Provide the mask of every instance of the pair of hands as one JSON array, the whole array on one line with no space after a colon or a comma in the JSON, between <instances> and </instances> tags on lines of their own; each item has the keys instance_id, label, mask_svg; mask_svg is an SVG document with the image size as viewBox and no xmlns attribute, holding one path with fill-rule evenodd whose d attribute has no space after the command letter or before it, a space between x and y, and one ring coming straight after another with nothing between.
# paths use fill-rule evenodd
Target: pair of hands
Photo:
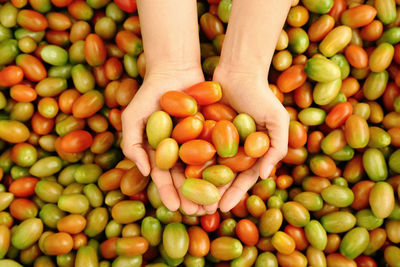
<instances>
[{"instance_id":1,"label":"pair of hands","mask_svg":"<svg viewBox=\"0 0 400 267\"><path fill-rule=\"evenodd\" d=\"M260 175L262 179L268 178L273 168L287 154L289 116L285 109L269 88L266 75L229 70L219 66L215 70L213 80L221 83L223 98L221 102L231 106L239 113L246 113L253 117L257 125L257 131L268 131L271 141L271 146L267 153L250 169L238 174L232 182L222 187L218 188L222 197L219 203L206 206L199 205L185 198L180 191L185 179L183 164L178 164L170 170L161 170L155 166L155 152L143 138L144 131L147 120L152 113L161 109L159 102L162 95L166 92L172 90L182 91L195 84L205 80L200 66L188 68L166 68L162 71L147 73L144 82L131 102L122 113L123 143L123 152L130 160L134 161L143 175L150 175L158 189L161 199L167 208L174 211L180 207L187 215L202 215L206 213L214 213L219 207L222 212L226 212L232 209L255 183Z\"/></svg>"}]
</instances>

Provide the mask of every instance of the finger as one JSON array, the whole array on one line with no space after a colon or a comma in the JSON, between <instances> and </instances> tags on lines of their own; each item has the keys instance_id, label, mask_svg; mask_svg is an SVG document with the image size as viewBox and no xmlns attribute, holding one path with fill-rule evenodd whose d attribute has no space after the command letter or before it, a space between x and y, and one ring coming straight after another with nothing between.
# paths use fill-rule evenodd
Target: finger
<instances>
[{"instance_id":1,"label":"finger","mask_svg":"<svg viewBox=\"0 0 400 267\"><path fill-rule=\"evenodd\" d=\"M237 205L243 196L257 181L259 176L259 172L260 162L258 161L253 167L239 174L235 180L223 196L220 202L219 209L220 207L221 212L227 212Z\"/></svg>"},{"instance_id":2,"label":"finger","mask_svg":"<svg viewBox=\"0 0 400 267\"><path fill-rule=\"evenodd\" d=\"M163 170L156 167L155 162L155 151L148 146L145 147L150 158L151 165L152 167L150 175L156 186L159 192L160 196L163 203L169 210L174 211L178 210L180 204L180 200L173 183L171 175L169 170Z\"/></svg>"},{"instance_id":3,"label":"finger","mask_svg":"<svg viewBox=\"0 0 400 267\"><path fill-rule=\"evenodd\" d=\"M184 171L182 164L178 164L173 167L171 171L172 179L179 196L180 200L181 208L186 214L191 215L196 214L199 208L199 205L191 201L184 196L181 191L181 188L185 180Z\"/></svg>"},{"instance_id":4,"label":"finger","mask_svg":"<svg viewBox=\"0 0 400 267\"><path fill-rule=\"evenodd\" d=\"M145 123L144 119L137 118L133 118L129 116L129 107L123 112L122 119L123 147L123 151L126 157L133 161L144 176L148 176L150 173L150 165L148 156L143 146L143 134Z\"/></svg>"},{"instance_id":5,"label":"finger","mask_svg":"<svg viewBox=\"0 0 400 267\"><path fill-rule=\"evenodd\" d=\"M276 121L268 122L266 124L271 142L271 145L267 153L261 158L260 175L261 178L264 179L268 178L272 170L277 163L283 158L284 158L287 153L288 145L288 132L289 118L285 119L280 122Z\"/></svg>"},{"instance_id":6,"label":"finger","mask_svg":"<svg viewBox=\"0 0 400 267\"><path fill-rule=\"evenodd\" d=\"M199 206L199 208L196 213L197 216L202 216L206 214L206 211L203 206Z\"/></svg>"},{"instance_id":7,"label":"finger","mask_svg":"<svg viewBox=\"0 0 400 267\"><path fill-rule=\"evenodd\" d=\"M211 214L215 213L219 205L220 201L217 201L219 202L209 205L205 205L203 206L207 214ZM233 179L231 182L223 186L219 187L218 188L219 193L221 197L222 198L227 189L230 187L233 182Z\"/></svg>"}]
</instances>

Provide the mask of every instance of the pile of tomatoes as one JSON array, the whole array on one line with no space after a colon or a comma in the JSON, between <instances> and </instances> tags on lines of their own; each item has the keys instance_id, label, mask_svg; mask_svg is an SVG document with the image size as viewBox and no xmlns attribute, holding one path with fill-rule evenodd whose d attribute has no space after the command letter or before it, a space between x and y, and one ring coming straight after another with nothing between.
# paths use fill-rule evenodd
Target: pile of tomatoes
<instances>
[{"instance_id":1,"label":"pile of tomatoes","mask_svg":"<svg viewBox=\"0 0 400 267\"><path fill-rule=\"evenodd\" d=\"M258 158L263 156L269 150L270 140L266 133L256 131L256 123L252 117L244 113L237 115L234 109L218 101L222 98L221 86L216 82L210 82L206 81L192 86L183 92L175 91L169 91L162 95L160 102L163 111L154 112L150 117L146 126L147 141L151 147L155 149L155 163L158 168L168 170L175 166L179 158L186 165L185 172L186 179L181 188L183 195L188 199L198 204L209 205L217 203L221 197L217 187L228 185L235 177L235 172L242 172L253 166ZM174 117L178 121L173 128L173 121L170 116ZM202 113L198 111L198 105L202 105ZM239 147L240 140L244 145ZM216 153L219 159L214 158Z\"/></svg>"},{"instance_id":2,"label":"pile of tomatoes","mask_svg":"<svg viewBox=\"0 0 400 267\"><path fill-rule=\"evenodd\" d=\"M231 266L296 267L314 266L342 267L399 265L400 259L400 0L294 0L277 44L269 75L269 87L291 115L288 152L269 179L258 181L230 212L191 216L179 211L170 211L162 203L155 184L140 173L134 163L124 157L121 150L121 114L139 89L146 70L139 23L135 1L86 0L0 0L0 266L103 266ZM217 83L206 82L189 88L184 93L169 92L160 100L163 110L153 114L147 124L146 134L150 145L156 150L157 164L162 169L172 168L179 157L186 165L185 173L189 182L205 181L209 187L229 183L235 173L250 167L269 148L268 135L256 132L251 118L219 103L221 89ZM232 4L231 0L197 1L200 29L202 65L206 77L211 78L218 61ZM190 183L186 187L188 196L201 187ZM154 124L165 124L167 131L154 131ZM197 148L205 151L193 157ZM213 180L215 171L222 175Z\"/></svg>"}]
</instances>

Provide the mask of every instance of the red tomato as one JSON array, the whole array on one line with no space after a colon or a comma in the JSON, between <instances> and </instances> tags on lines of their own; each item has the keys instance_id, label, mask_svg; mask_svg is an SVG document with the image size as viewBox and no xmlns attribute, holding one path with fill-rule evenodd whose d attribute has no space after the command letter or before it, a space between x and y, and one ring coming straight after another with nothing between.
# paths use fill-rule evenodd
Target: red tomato
<instances>
[{"instance_id":1,"label":"red tomato","mask_svg":"<svg viewBox=\"0 0 400 267\"><path fill-rule=\"evenodd\" d=\"M84 151L90 147L92 145L93 139L90 133L84 130L78 130L69 133L63 137L62 138L60 144L60 149L65 152L70 153L79 153Z\"/></svg>"},{"instance_id":2,"label":"red tomato","mask_svg":"<svg viewBox=\"0 0 400 267\"><path fill-rule=\"evenodd\" d=\"M136 12L137 8L136 0L114 0L115 4L122 10L129 13L133 13Z\"/></svg>"},{"instance_id":3,"label":"red tomato","mask_svg":"<svg viewBox=\"0 0 400 267\"><path fill-rule=\"evenodd\" d=\"M100 244L100 251L102 256L106 259L112 259L117 257L118 256L116 252L116 243L119 238L120 240L120 237L114 237L110 238Z\"/></svg>"},{"instance_id":4,"label":"red tomato","mask_svg":"<svg viewBox=\"0 0 400 267\"><path fill-rule=\"evenodd\" d=\"M106 49L103 40L96 34L91 33L87 36L85 40L84 48L84 52L85 58L89 65L93 67L99 66L104 64L107 56L106 51Z\"/></svg>"},{"instance_id":5,"label":"red tomato","mask_svg":"<svg viewBox=\"0 0 400 267\"><path fill-rule=\"evenodd\" d=\"M208 214L201 216L200 221L202 228L207 232L212 232L218 229L220 222L220 216L217 210L216 212L212 214Z\"/></svg>"},{"instance_id":6,"label":"red tomato","mask_svg":"<svg viewBox=\"0 0 400 267\"><path fill-rule=\"evenodd\" d=\"M6 67L0 71L0 86L5 87L10 87L21 82L24 76L23 70L19 67L14 65L11 65Z\"/></svg>"},{"instance_id":7,"label":"red tomato","mask_svg":"<svg viewBox=\"0 0 400 267\"><path fill-rule=\"evenodd\" d=\"M28 197L32 196L35 192L35 188L37 183L39 179L32 177L22 177L13 181L11 184L9 188L9 192L13 193L15 197Z\"/></svg>"},{"instance_id":8,"label":"red tomato","mask_svg":"<svg viewBox=\"0 0 400 267\"><path fill-rule=\"evenodd\" d=\"M371 257L363 255L361 255L354 259L357 264L357 267L377 267L377 265L376 263Z\"/></svg>"},{"instance_id":9,"label":"red tomato","mask_svg":"<svg viewBox=\"0 0 400 267\"><path fill-rule=\"evenodd\" d=\"M235 230L236 230L236 234L241 241L246 245L249 246L253 246L257 244L259 237L259 232L257 226L251 221L247 219L241 219L237 224Z\"/></svg>"}]
</instances>

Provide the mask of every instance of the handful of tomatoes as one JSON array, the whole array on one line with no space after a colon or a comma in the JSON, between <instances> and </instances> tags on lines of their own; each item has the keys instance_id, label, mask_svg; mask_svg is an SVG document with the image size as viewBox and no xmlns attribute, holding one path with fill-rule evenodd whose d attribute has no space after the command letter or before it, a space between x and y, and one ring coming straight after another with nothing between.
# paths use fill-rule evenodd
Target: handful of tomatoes
<instances>
[{"instance_id":1,"label":"handful of tomatoes","mask_svg":"<svg viewBox=\"0 0 400 267\"><path fill-rule=\"evenodd\" d=\"M186 178L181 190L184 196L198 204L207 205L216 203L221 197L216 186L223 186L231 182L235 178L235 173L244 171L252 167L258 158L263 156L268 150L270 143L268 135L263 132L256 132L256 122L248 114L238 114L231 107L219 102L222 97L222 91L220 85L216 82L207 81L194 85L183 92L177 91L166 92L159 101L163 111L158 111L152 114L147 122L146 129L147 138L150 146L156 149L155 161L158 168L167 170L173 167L179 159L186 164L185 174Z\"/></svg>"}]
</instances>

